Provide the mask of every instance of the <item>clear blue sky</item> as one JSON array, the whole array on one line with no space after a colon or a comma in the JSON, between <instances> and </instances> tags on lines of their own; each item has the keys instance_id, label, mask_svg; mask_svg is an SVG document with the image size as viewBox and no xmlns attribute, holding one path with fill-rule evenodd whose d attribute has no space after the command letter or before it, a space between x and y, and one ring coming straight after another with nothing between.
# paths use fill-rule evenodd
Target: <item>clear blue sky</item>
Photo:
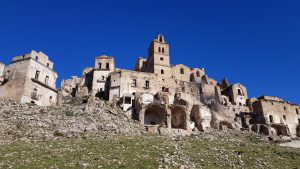
<instances>
[{"instance_id":1,"label":"clear blue sky","mask_svg":"<svg viewBox=\"0 0 300 169\"><path fill-rule=\"evenodd\" d=\"M50 0L17 0L1 0L0 5L0 61L7 64L13 56L26 53L33 49L43 51L55 62L55 70L59 73L58 86L60 86L60 81L74 75L80 76L83 69L89 66L93 66L95 57L103 54L114 56L118 67L132 69L138 56L147 56L147 49L150 42L157 34L162 33L170 45L172 65L182 63L191 67L204 67L208 75L219 81L224 77L228 78L230 82L239 82L247 86L250 97L257 97L261 95L274 95L295 103L300 103L300 78L299 74L300 60L300 3L295 1L260 0L252 1L197 0L193 1L185 0L160 1L156 0L146 1L139 0L133 1L95 0Z\"/></svg>"}]
</instances>

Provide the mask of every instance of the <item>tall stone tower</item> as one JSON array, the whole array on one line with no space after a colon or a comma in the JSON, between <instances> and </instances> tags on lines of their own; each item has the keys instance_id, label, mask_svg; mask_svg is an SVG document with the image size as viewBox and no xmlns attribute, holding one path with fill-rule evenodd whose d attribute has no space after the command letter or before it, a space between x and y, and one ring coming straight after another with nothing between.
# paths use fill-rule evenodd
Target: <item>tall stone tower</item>
<instances>
[{"instance_id":1,"label":"tall stone tower","mask_svg":"<svg viewBox=\"0 0 300 169\"><path fill-rule=\"evenodd\" d=\"M170 78L171 76L169 49L169 45L166 43L163 35L159 34L156 39L153 40L150 45L148 49L147 71L147 72L154 73L155 73L163 77L164 78Z\"/></svg>"}]
</instances>

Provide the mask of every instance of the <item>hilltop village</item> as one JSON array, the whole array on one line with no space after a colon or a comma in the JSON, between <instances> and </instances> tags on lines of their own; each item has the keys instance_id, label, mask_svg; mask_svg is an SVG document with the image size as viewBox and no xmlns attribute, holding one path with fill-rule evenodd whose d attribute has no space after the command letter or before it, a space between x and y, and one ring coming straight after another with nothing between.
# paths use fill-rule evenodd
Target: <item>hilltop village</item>
<instances>
[{"instance_id":1,"label":"hilltop village","mask_svg":"<svg viewBox=\"0 0 300 169\"><path fill-rule=\"evenodd\" d=\"M89 101L98 99L105 100L110 104L121 109L128 116L146 127L148 131L159 133L174 133L187 135L194 131L204 132L213 128L223 130L247 130L269 136L281 136L300 137L300 106L285 101L279 98L270 96L262 96L258 98L248 98L246 87L240 83L230 84L226 78L219 82L208 76L203 68L191 68L181 64L173 66L170 62L170 50L164 36L160 34L149 45L147 58L138 57L134 70L128 70L117 68L113 57L103 55L95 58L95 66L84 69L81 77L74 76L70 79L62 81L61 88L57 89L55 85L58 75L53 69L53 64L45 53L33 51L27 54L14 57L8 66L0 63L0 100L11 100L22 103L30 103L42 106L55 106L62 103L65 98L88 98Z\"/></svg>"}]
</instances>

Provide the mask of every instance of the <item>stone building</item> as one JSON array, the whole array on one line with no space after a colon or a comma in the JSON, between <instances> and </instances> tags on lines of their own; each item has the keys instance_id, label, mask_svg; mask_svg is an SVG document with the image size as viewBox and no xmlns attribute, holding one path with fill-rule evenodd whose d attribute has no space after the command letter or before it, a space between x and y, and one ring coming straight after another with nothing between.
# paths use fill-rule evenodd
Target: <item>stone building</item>
<instances>
[{"instance_id":1,"label":"stone building","mask_svg":"<svg viewBox=\"0 0 300 169\"><path fill-rule=\"evenodd\" d=\"M277 98L265 97L257 98L248 98L247 88L243 85L239 83L230 84L226 78L220 82L208 76L203 68L191 68L182 64L172 65L170 57L170 48L163 35L159 34L148 46L148 58L138 57L134 70L117 69L114 58L105 55L96 58L94 67L85 69L81 78L76 77L62 82L61 91L63 97L69 96L76 97L90 96L107 100L113 105L121 108L130 117L137 120L150 131L171 134L188 134L194 131L205 131L213 128L225 130L230 129L246 129L267 135L282 135L299 136L299 121L299 106L291 104Z\"/></svg>"},{"instance_id":2,"label":"stone building","mask_svg":"<svg viewBox=\"0 0 300 169\"><path fill-rule=\"evenodd\" d=\"M53 70L53 62L51 62L46 54L32 50L30 53L19 56L14 57L10 63L3 68L3 66L0 66L3 71L0 82L0 99L14 100L23 103L34 103L38 105L44 106L48 106L56 104L57 98L57 90L55 85L58 74Z\"/></svg>"},{"instance_id":3,"label":"stone building","mask_svg":"<svg viewBox=\"0 0 300 169\"><path fill-rule=\"evenodd\" d=\"M256 101L252 104L253 108L253 112L257 118L256 120L258 125L253 126L253 130L269 135L287 135L296 136L300 137L300 106L286 102L280 98L269 96L262 96ZM267 123L267 126L262 125Z\"/></svg>"}]
</instances>

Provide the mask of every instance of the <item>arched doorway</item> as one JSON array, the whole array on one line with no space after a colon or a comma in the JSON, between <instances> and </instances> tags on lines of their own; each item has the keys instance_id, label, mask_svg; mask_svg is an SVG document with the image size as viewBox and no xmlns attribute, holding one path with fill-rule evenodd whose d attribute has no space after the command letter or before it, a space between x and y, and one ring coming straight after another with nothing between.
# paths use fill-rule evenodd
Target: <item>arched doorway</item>
<instances>
[{"instance_id":1,"label":"arched doorway","mask_svg":"<svg viewBox=\"0 0 300 169\"><path fill-rule=\"evenodd\" d=\"M167 123L167 119L166 114L167 114L165 110L162 106L158 105L151 105L153 106L149 106L145 111L144 120L144 124L147 125L161 125L159 124L166 125Z\"/></svg>"},{"instance_id":2,"label":"arched doorway","mask_svg":"<svg viewBox=\"0 0 300 169\"><path fill-rule=\"evenodd\" d=\"M177 106L173 108L172 107L171 114L171 124L172 128L179 129L186 129L186 113L184 109L184 108Z\"/></svg>"},{"instance_id":3,"label":"arched doorway","mask_svg":"<svg viewBox=\"0 0 300 169\"><path fill-rule=\"evenodd\" d=\"M268 126L262 125L260 125L259 130L259 134L262 134L267 136L270 135L270 134Z\"/></svg>"},{"instance_id":4,"label":"arched doorway","mask_svg":"<svg viewBox=\"0 0 300 169\"><path fill-rule=\"evenodd\" d=\"M299 137L300 137L300 125L298 125L296 129L296 136Z\"/></svg>"},{"instance_id":5,"label":"arched doorway","mask_svg":"<svg viewBox=\"0 0 300 169\"><path fill-rule=\"evenodd\" d=\"M194 105L192 108L190 116L190 120L194 122L195 124L195 128L196 126L199 130L200 131L204 131L203 127L201 123L201 122L200 106L198 105Z\"/></svg>"}]
</instances>

